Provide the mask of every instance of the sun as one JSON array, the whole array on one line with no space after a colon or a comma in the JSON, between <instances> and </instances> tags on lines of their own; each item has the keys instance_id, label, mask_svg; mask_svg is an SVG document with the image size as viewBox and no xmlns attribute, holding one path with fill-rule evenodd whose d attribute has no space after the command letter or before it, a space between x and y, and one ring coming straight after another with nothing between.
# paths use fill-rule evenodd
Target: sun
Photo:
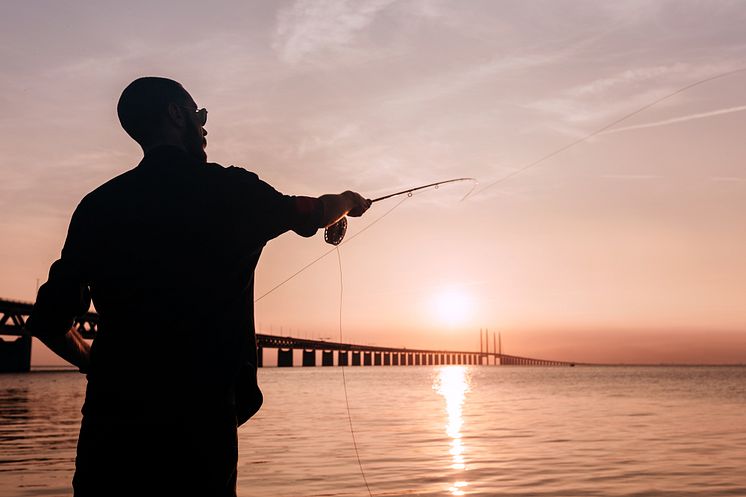
<instances>
[{"instance_id":1,"label":"sun","mask_svg":"<svg viewBox=\"0 0 746 497\"><path fill-rule=\"evenodd\" d=\"M460 325L465 323L471 315L473 304L469 295L461 289L455 288L444 288L435 294L433 300L433 310L440 323L450 326Z\"/></svg>"}]
</instances>

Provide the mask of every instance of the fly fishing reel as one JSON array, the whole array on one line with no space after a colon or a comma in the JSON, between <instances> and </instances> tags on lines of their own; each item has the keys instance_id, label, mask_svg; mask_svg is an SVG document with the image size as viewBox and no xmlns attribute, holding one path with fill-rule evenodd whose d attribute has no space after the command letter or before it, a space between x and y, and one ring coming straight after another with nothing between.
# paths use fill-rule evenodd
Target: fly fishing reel
<instances>
[{"instance_id":1,"label":"fly fishing reel","mask_svg":"<svg viewBox=\"0 0 746 497\"><path fill-rule=\"evenodd\" d=\"M347 227L347 217L343 217L335 223L325 228L324 234L324 238L327 243L337 246L341 243L346 233Z\"/></svg>"}]
</instances>

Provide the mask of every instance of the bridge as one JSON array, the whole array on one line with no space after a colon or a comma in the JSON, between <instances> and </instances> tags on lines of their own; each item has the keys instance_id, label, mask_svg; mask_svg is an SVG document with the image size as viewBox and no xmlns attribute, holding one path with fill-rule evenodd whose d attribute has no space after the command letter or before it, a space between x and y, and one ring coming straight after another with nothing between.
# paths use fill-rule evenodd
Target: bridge
<instances>
[{"instance_id":1,"label":"bridge","mask_svg":"<svg viewBox=\"0 0 746 497\"><path fill-rule=\"evenodd\" d=\"M259 366L264 367L265 349L276 349L278 367L293 367L295 351L300 350L300 364L305 367L322 366L394 366L446 365L454 364L467 365L554 366L574 366L579 363L524 357L505 354L495 345L493 351L489 351L488 340L486 350L466 351L375 346L287 337L257 333L258 357ZM0 299L0 372L26 372L30 370L31 349L32 339L24 327L33 307L32 303ZM90 312L77 318L75 323L84 338L93 339L97 333L99 316L95 313Z\"/></svg>"}]
</instances>

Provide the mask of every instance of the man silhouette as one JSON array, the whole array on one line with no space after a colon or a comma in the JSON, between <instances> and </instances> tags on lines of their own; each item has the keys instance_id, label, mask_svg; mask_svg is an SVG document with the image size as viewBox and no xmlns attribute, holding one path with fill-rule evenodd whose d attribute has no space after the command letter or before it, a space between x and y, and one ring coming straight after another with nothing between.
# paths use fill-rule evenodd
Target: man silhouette
<instances>
[{"instance_id":1,"label":"man silhouette","mask_svg":"<svg viewBox=\"0 0 746 497\"><path fill-rule=\"evenodd\" d=\"M263 399L256 381L257 354L253 314L254 271L265 243L290 229L305 238L347 214L360 217L372 203L353 191L316 198L285 196L247 170L206 162L206 109L200 109L181 84L166 78L146 77L135 80L122 92L117 109L122 128L142 147L145 156L137 166L87 194L73 214L61 258L52 264L47 282L40 289L27 328L55 352L88 375L73 483L75 497L123 495L236 496L237 428L258 410ZM73 328L73 320L87 311L92 298L101 320L91 348Z\"/></svg>"}]
</instances>

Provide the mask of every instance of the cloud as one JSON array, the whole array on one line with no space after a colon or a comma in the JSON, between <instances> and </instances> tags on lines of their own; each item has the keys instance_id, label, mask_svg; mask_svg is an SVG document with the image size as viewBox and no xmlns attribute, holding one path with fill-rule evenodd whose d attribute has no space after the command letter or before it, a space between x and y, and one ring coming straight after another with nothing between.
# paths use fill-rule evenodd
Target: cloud
<instances>
[{"instance_id":1,"label":"cloud","mask_svg":"<svg viewBox=\"0 0 746 497\"><path fill-rule=\"evenodd\" d=\"M285 62L296 63L310 55L328 48L347 45L351 43L355 35L372 23L378 14L397 0L297 0L292 7L281 11L278 15L278 20L273 47Z\"/></svg>"},{"instance_id":2,"label":"cloud","mask_svg":"<svg viewBox=\"0 0 746 497\"><path fill-rule=\"evenodd\" d=\"M597 79L588 83L580 85L567 91L569 95L577 97L602 95L617 88L648 81L675 74L689 73L691 69L688 65L680 63L670 65L663 65L648 67L633 68L621 72L609 77Z\"/></svg>"},{"instance_id":3,"label":"cloud","mask_svg":"<svg viewBox=\"0 0 746 497\"><path fill-rule=\"evenodd\" d=\"M644 174L605 174L600 176L601 178L613 180L643 181L659 179L662 177L660 175Z\"/></svg>"},{"instance_id":4,"label":"cloud","mask_svg":"<svg viewBox=\"0 0 746 497\"><path fill-rule=\"evenodd\" d=\"M384 99L376 105L387 105L395 108L404 105L426 104L430 106L433 101L455 95L467 93L476 86L493 82L497 76L503 75L516 71L524 71L556 62L564 54L527 54L519 55L495 57L487 61L476 63L470 66L461 66L428 79L422 79L409 87L399 90L392 96Z\"/></svg>"},{"instance_id":5,"label":"cloud","mask_svg":"<svg viewBox=\"0 0 746 497\"><path fill-rule=\"evenodd\" d=\"M746 178L742 177L734 176L714 176L710 178L713 182L734 183L742 183L746 182Z\"/></svg>"},{"instance_id":6,"label":"cloud","mask_svg":"<svg viewBox=\"0 0 746 497\"><path fill-rule=\"evenodd\" d=\"M659 121L627 126L613 129L607 131L602 134L609 134L633 130L662 126L706 118L743 111L746 111L746 105L742 105L700 113L691 114Z\"/></svg>"},{"instance_id":7,"label":"cloud","mask_svg":"<svg viewBox=\"0 0 746 497\"><path fill-rule=\"evenodd\" d=\"M528 105L528 108L557 115L566 123L582 123L609 119L651 102L663 95L671 93L676 89L694 81L703 80L719 74L725 74L739 66L729 63L697 65L682 63L631 68L612 75L568 88L555 97L541 100Z\"/></svg>"}]
</instances>

